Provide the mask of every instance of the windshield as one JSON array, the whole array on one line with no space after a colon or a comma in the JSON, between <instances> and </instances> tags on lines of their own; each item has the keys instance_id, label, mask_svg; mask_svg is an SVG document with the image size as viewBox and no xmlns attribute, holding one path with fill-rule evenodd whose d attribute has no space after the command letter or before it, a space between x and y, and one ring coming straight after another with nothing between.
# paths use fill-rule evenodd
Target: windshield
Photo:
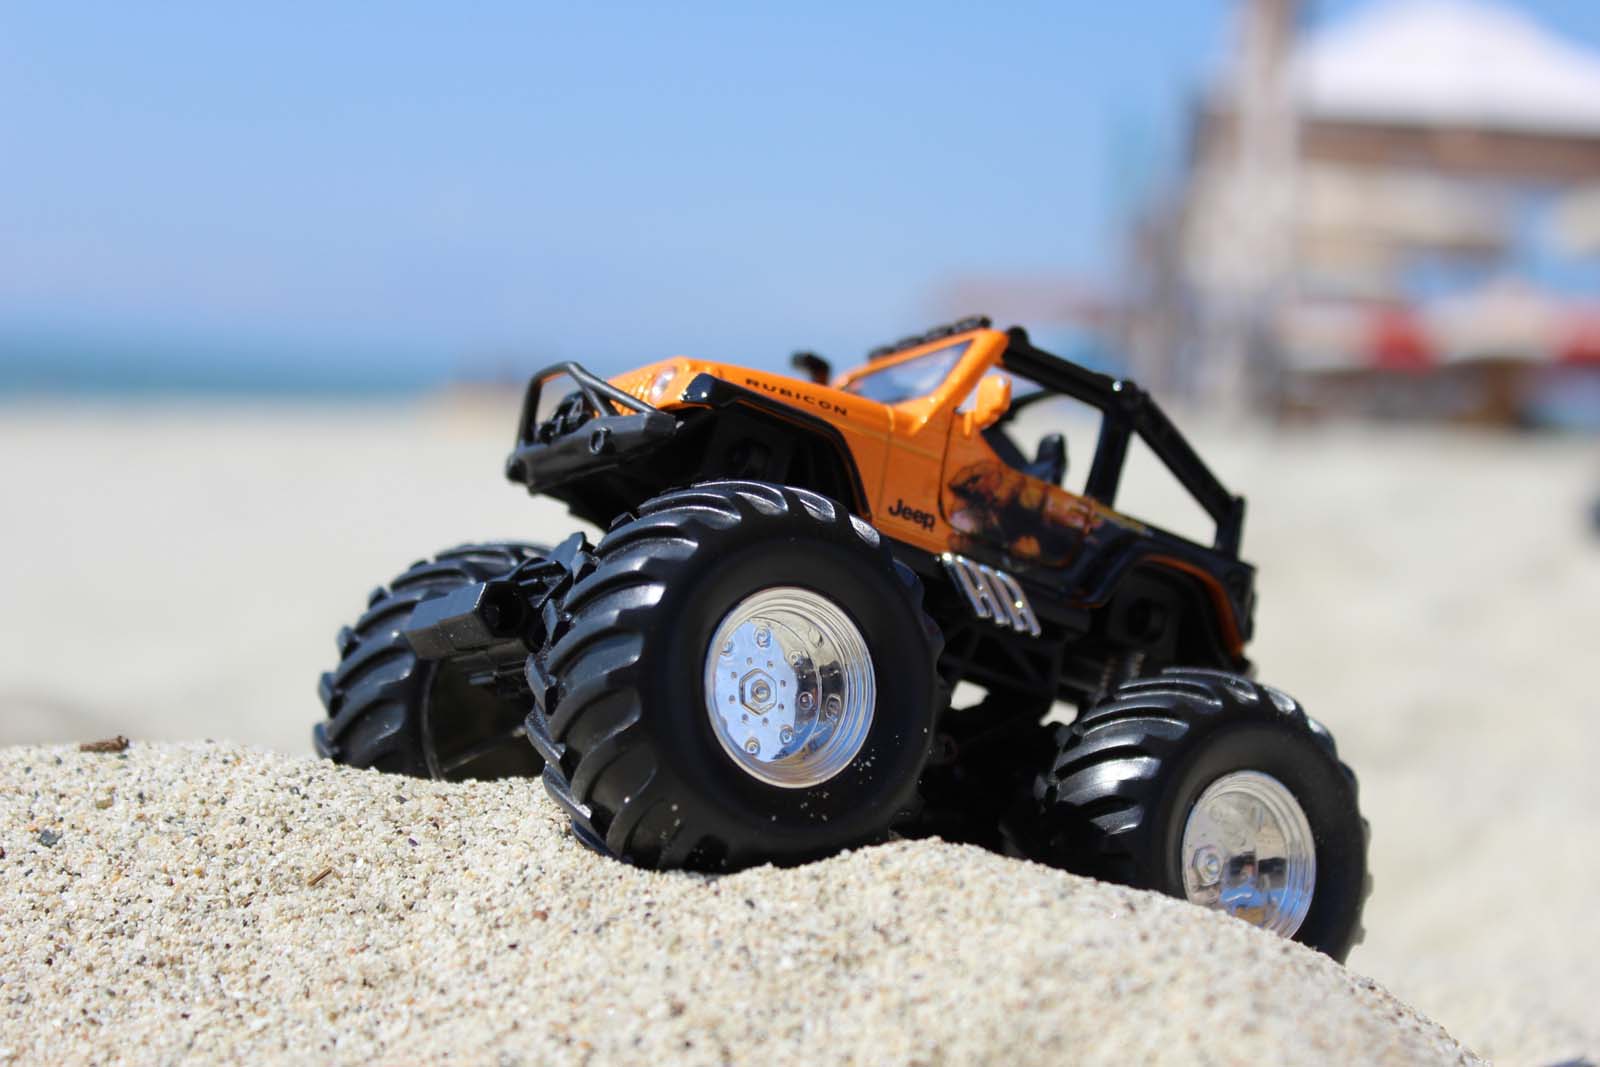
<instances>
[{"instance_id":1,"label":"windshield","mask_svg":"<svg viewBox=\"0 0 1600 1067\"><path fill-rule=\"evenodd\" d=\"M941 348L923 355L869 372L845 386L845 391L886 404L894 404L927 395L937 389L959 362L972 342L967 340Z\"/></svg>"}]
</instances>

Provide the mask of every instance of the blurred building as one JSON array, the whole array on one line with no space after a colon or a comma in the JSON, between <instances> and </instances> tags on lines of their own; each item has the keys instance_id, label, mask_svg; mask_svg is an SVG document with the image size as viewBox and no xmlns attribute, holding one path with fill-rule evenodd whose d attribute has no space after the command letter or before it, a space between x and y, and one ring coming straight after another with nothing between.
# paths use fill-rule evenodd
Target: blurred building
<instances>
[{"instance_id":1,"label":"blurred building","mask_svg":"<svg viewBox=\"0 0 1600 1067\"><path fill-rule=\"evenodd\" d=\"M1305 31L1306 10L1294 0L1243 0L1233 55L1222 77L1195 103L1187 168L1179 185L1137 225L1125 333L1134 373L1160 388L1223 403L1265 405L1288 411L1339 411L1476 419L1600 424L1600 55L1559 37L1510 8L1465 0L1377 0L1349 18Z\"/></svg>"}]
</instances>

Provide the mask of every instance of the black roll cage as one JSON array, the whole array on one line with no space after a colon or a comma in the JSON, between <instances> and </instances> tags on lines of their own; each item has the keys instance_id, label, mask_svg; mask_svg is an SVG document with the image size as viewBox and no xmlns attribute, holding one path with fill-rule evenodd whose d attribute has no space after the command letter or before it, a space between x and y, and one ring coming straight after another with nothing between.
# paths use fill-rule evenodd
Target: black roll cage
<instances>
[{"instance_id":1,"label":"black roll cage","mask_svg":"<svg viewBox=\"0 0 1600 1067\"><path fill-rule=\"evenodd\" d=\"M1238 558L1245 507L1244 498L1230 494L1150 395L1133 382L1090 370L1035 347L1022 327L1007 329L1008 344L999 361L1000 366L1039 383L1048 390L1077 399L1098 409L1103 416L1095 453L1085 486L1085 495L1113 508L1132 437L1137 433L1216 524L1215 551Z\"/></svg>"}]
</instances>

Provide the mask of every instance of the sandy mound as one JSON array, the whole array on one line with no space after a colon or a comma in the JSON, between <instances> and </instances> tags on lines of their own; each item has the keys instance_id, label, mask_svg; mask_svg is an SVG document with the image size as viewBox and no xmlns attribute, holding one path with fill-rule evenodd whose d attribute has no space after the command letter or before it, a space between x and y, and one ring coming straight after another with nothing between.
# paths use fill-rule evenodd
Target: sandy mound
<instances>
[{"instance_id":1,"label":"sandy mound","mask_svg":"<svg viewBox=\"0 0 1600 1067\"><path fill-rule=\"evenodd\" d=\"M575 844L535 783L441 785L344 770L311 761L210 744L133 747L122 755L33 748L0 749L0 1062L319 1062L671 1063L1476 1063L1442 1030L1373 984L1316 954L1195 908L959 847L902 842L793 870L760 869L721 879L646 873L594 857Z\"/></svg>"}]
</instances>

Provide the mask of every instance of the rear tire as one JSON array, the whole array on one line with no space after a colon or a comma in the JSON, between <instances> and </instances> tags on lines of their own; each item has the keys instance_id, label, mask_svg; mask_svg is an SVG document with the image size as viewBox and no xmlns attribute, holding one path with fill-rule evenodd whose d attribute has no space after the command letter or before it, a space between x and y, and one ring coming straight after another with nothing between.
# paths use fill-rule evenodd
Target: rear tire
<instances>
[{"instance_id":1,"label":"rear tire","mask_svg":"<svg viewBox=\"0 0 1600 1067\"><path fill-rule=\"evenodd\" d=\"M561 605L570 625L546 652L531 661L528 675L555 682L529 716L529 735L546 759L544 778L550 794L570 813L576 835L593 847L641 866L728 870L764 862L796 863L885 838L894 821L916 806L916 783L930 749L937 691L934 668L941 642L921 608L921 585L908 569L896 564L874 530L835 502L807 491L755 482L716 482L662 495L619 520L594 550L594 565L575 584ZM871 704L839 702L832 732L799 723L798 709L818 705L803 676L825 686L837 674L784 672L783 661L765 678L766 656L795 663L794 653L776 651L807 624L772 625L771 650L737 667L762 686L753 702L790 700L796 728L774 749L780 714L761 741L728 737L707 704L708 679L715 678L718 709L727 696L738 724L745 681L723 679L723 656L725 626L748 602L776 591L798 591L821 611L806 639L819 641L830 617L871 652L854 660L860 672L854 694L870 693ZM856 733L845 729L855 706L868 709ZM855 738L846 750L820 744L824 738ZM764 726L763 711L750 710L750 731ZM775 763L738 751L750 743ZM829 776L813 782L806 767Z\"/></svg>"},{"instance_id":2,"label":"rear tire","mask_svg":"<svg viewBox=\"0 0 1600 1067\"><path fill-rule=\"evenodd\" d=\"M1361 915L1370 882L1367 876L1367 826L1358 809L1356 776L1338 758L1332 736L1289 696L1243 677L1212 670L1175 668L1124 684L1062 731L1055 763L1036 783L1038 823L1014 835L1033 858L1083 874L1188 899L1200 899L1185 889L1185 835L1202 794L1215 783L1268 780L1268 789L1282 788L1305 818L1314 865L1309 902L1292 937L1341 961L1361 936ZM1253 843L1247 851L1251 873L1257 870ZM1216 880L1191 873L1191 882ZM1266 863L1258 865L1266 885Z\"/></svg>"},{"instance_id":3,"label":"rear tire","mask_svg":"<svg viewBox=\"0 0 1600 1067\"><path fill-rule=\"evenodd\" d=\"M528 701L508 700L470 684L447 662L419 661L402 632L417 605L466 586L503 576L525 561L549 550L519 542L460 546L414 564L387 587L373 590L367 610L353 626L342 629L337 637L341 658L338 668L322 675L318 690L328 717L312 729L318 754L347 765L409 775L454 780L538 775L543 761L526 741L523 724Z\"/></svg>"}]
</instances>

